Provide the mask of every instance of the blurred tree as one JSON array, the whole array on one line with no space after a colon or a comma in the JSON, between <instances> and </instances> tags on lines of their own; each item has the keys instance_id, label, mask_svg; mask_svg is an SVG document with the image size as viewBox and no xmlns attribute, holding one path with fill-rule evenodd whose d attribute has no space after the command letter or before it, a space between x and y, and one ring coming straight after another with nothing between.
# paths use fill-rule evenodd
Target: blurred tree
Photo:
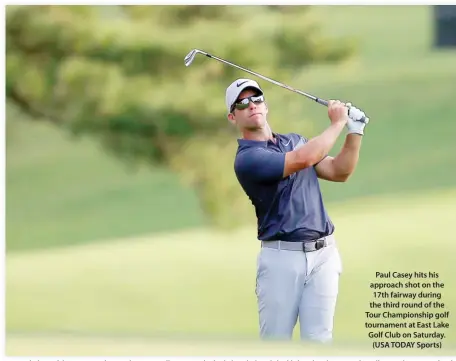
<instances>
[{"instance_id":1,"label":"blurred tree","mask_svg":"<svg viewBox=\"0 0 456 361\"><path fill-rule=\"evenodd\" d=\"M232 165L236 147L236 133L227 122L224 106L224 90L231 81L246 74L215 61L196 59L190 69L183 65L183 57L195 46L277 79L288 80L301 68L314 62L339 61L347 57L354 50L349 40L329 39L322 35L307 6L7 6L6 13L6 98L35 119L50 121L76 135L89 135L99 139L106 149L130 164L143 161L167 166L198 191L202 206L215 225L230 226L252 219L254 215L235 178Z\"/></svg>"}]
</instances>

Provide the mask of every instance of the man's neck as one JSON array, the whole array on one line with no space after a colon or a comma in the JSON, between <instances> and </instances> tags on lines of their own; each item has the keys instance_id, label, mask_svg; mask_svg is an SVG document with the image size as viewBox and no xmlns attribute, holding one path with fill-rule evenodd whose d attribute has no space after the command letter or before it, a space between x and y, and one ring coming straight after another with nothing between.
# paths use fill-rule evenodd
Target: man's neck
<instances>
[{"instance_id":1,"label":"man's neck","mask_svg":"<svg viewBox=\"0 0 456 361\"><path fill-rule=\"evenodd\" d=\"M275 141L273 134L270 128L268 126L264 128L253 131L246 130L242 131L243 139L249 140L260 141L266 141L270 140Z\"/></svg>"}]
</instances>

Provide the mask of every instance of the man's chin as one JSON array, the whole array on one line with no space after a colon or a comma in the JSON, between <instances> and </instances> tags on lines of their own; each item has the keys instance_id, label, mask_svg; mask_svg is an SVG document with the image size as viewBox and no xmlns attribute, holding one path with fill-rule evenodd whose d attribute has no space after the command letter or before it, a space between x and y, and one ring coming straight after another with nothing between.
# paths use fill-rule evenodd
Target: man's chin
<instances>
[{"instance_id":1,"label":"man's chin","mask_svg":"<svg viewBox=\"0 0 456 361\"><path fill-rule=\"evenodd\" d=\"M254 116L255 117L250 117L246 125L244 126L250 130L257 130L262 128L265 126L265 122L262 117L258 117Z\"/></svg>"},{"instance_id":2,"label":"man's chin","mask_svg":"<svg viewBox=\"0 0 456 361\"><path fill-rule=\"evenodd\" d=\"M258 131L264 128L264 126L260 124L254 124L250 123L243 128L251 132Z\"/></svg>"}]
</instances>

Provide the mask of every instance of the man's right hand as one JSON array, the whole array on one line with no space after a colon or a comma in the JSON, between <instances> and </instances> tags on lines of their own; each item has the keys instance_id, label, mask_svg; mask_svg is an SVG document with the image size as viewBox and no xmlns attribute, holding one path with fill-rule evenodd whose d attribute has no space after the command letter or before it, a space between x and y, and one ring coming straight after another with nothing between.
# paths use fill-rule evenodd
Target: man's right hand
<instances>
[{"instance_id":1,"label":"man's right hand","mask_svg":"<svg viewBox=\"0 0 456 361\"><path fill-rule=\"evenodd\" d=\"M331 119L331 124L336 124L341 123L346 124L349 118L348 113L348 107L343 103L338 100L329 100L328 103L328 114L330 121Z\"/></svg>"}]
</instances>

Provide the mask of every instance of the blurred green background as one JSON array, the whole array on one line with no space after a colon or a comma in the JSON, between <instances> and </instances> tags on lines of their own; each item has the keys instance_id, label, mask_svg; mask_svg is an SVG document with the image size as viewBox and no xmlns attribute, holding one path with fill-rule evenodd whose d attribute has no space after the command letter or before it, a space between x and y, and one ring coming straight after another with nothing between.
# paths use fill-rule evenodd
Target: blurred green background
<instances>
[{"instance_id":1,"label":"blurred green background","mask_svg":"<svg viewBox=\"0 0 456 361\"><path fill-rule=\"evenodd\" d=\"M6 233L6 350L8 355L40 354L45 355L266 354L373 353L364 323L372 296L369 286L377 271L437 271L445 287L441 293L451 319L442 350L430 350L435 354L453 354L456 347L454 260L456 240L452 227L456 219L456 105L456 50L433 48L434 20L431 6L309 6L303 7L179 6L119 7L7 6ZM247 75L205 58L196 59L191 68L184 68L183 58L193 48L199 48L326 99L350 100L371 117L364 139L359 165L347 184L321 183L327 208L334 222L344 267L335 322L334 348L299 345L260 345L254 284L258 244L253 211L235 180L232 169L237 135L230 128L224 112L224 90L231 80ZM311 138L329 125L325 109L300 96L259 80L267 95L273 129L279 132L297 132ZM407 354L425 355L425 351L407 350ZM331 152L336 154L344 137Z\"/></svg>"}]
</instances>

